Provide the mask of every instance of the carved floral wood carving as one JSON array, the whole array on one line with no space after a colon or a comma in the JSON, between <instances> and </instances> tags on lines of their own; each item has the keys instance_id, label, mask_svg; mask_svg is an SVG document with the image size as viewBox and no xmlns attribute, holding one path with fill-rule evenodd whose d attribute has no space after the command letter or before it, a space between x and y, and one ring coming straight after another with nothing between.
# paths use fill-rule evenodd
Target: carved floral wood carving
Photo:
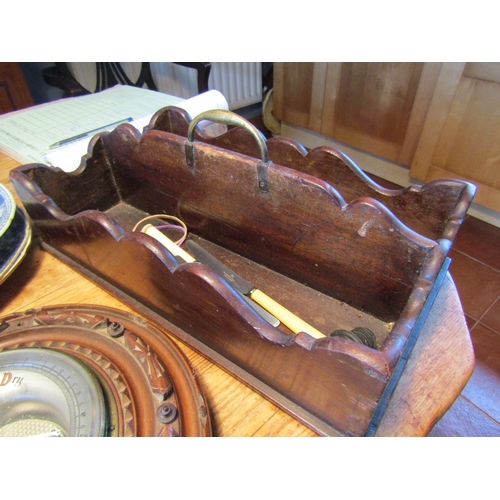
<instances>
[{"instance_id":1,"label":"carved floral wood carving","mask_svg":"<svg viewBox=\"0 0 500 500\"><path fill-rule=\"evenodd\" d=\"M107 436L211 436L210 419L205 401L187 360L171 340L165 334L138 317L116 310L95 306L66 305L50 307L13 314L0 319L0 351L28 348L52 349L75 357L89 368L98 378L107 402L108 423Z\"/></svg>"}]
</instances>

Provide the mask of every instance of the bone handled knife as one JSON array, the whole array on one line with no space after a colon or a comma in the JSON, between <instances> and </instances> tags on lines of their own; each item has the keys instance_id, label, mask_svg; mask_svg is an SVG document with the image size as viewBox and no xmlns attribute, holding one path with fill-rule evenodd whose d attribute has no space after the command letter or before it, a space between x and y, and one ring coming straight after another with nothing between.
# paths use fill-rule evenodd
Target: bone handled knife
<instances>
[{"instance_id":1,"label":"bone handled knife","mask_svg":"<svg viewBox=\"0 0 500 500\"><path fill-rule=\"evenodd\" d=\"M186 242L188 248L198 261L208 265L220 274L238 291L244 295L249 297L277 318L293 332L296 333L305 332L315 338L323 338L325 335L274 300L245 280L206 251L191 239Z\"/></svg>"},{"instance_id":2,"label":"bone handled knife","mask_svg":"<svg viewBox=\"0 0 500 500\"><path fill-rule=\"evenodd\" d=\"M195 258L181 248L169 238L162 233L151 224L148 224L143 227L141 231L151 236L164 245L175 257L180 259L185 262L196 262ZM237 290L241 297L265 320L275 327L279 326L280 322L279 320L256 302L251 299Z\"/></svg>"}]
</instances>

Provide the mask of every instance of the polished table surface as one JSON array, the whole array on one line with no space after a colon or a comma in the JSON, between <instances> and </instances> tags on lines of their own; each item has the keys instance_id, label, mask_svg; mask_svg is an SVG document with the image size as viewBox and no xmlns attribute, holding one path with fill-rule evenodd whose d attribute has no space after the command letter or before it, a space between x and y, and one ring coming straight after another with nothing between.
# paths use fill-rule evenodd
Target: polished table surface
<instances>
[{"instance_id":1,"label":"polished table surface","mask_svg":"<svg viewBox=\"0 0 500 500\"><path fill-rule=\"evenodd\" d=\"M455 285L449 273L440 290L406 367L377 431L377 436L425 436L455 401L470 377L474 367L474 355L469 333ZM176 340L193 367L210 409L214 436L316 436L317 434L223 370L181 342ZM35 239L20 265L6 281L0 285L0 317L34 308L65 304L96 304L134 313L129 307L41 248ZM20 164L0 152L0 182L10 190L19 206L20 202L9 180L9 172Z\"/></svg>"}]
</instances>

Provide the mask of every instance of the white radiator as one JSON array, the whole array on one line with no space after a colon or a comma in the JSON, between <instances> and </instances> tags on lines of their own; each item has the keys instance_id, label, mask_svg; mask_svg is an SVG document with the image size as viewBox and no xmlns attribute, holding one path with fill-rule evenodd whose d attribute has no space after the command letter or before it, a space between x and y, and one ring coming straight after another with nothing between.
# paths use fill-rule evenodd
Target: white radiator
<instances>
[{"instance_id":1,"label":"white radiator","mask_svg":"<svg viewBox=\"0 0 500 500\"><path fill-rule=\"evenodd\" d=\"M238 109L253 104L262 102L262 64L258 62L213 62L211 66L211 70L209 78L209 89L219 90L225 97L231 110ZM152 62L151 67L154 79L159 91L180 97L188 98L198 94L196 70L180 66L167 62ZM94 63L69 63L69 67L79 82L86 88L91 89L95 88L96 80ZM130 62L122 64L125 71L132 80L137 79L140 69L140 63Z\"/></svg>"},{"instance_id":2,"label":"white radiator","mask_svg":"<svg viewBox=\"0 0 500 500\"><path fill-rule=\"evenodd\" d=\"M217 89L224 95L229 105L229 109L236 109L253 104L262 102L262 66L260 62L217 62L212 64L212 68L209 80L209 85L210 89Z\"/></svg>"},{"instance_id":3,"label":"white radiator","mask_svg":"<svg viewBox=\"0 0 500 500\"><path fill-rule=\"evenodd\" d=\"M227 100L231 110L262 102L262 66L260 62L213 62L211 66L211 70L209 78L209 89L219 90ZM163 62L164 63L151 63L152 73L159 90L166 93L187 98L198 94L195 70Z\"/></svg>"}]
</instances>

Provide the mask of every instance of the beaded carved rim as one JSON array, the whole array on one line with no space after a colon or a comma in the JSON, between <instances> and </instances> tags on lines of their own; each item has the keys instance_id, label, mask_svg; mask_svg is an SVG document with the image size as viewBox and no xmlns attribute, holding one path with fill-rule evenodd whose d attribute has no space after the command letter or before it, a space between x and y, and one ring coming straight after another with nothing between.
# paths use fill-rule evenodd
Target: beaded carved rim
<instances>
[{"instance_id":1,"label":"beaded carved rim","mask_svg":"<svg viewBox=\"0 0 500 500\"><path fill-rule=\"evenodd\" d=\"M85 365L97 378L103 390L107 415L106 436L125 436L134 437L156 436L160 437L187 436L211 436L212 432L207 403L194 376L192 368L184 354L165 333L135 315L107 307L69 304L69 305L51 306L14 314L0 318L0 352L20 349L37 348L54 350L72 356Z\"/></svg>"}]
</instances>

